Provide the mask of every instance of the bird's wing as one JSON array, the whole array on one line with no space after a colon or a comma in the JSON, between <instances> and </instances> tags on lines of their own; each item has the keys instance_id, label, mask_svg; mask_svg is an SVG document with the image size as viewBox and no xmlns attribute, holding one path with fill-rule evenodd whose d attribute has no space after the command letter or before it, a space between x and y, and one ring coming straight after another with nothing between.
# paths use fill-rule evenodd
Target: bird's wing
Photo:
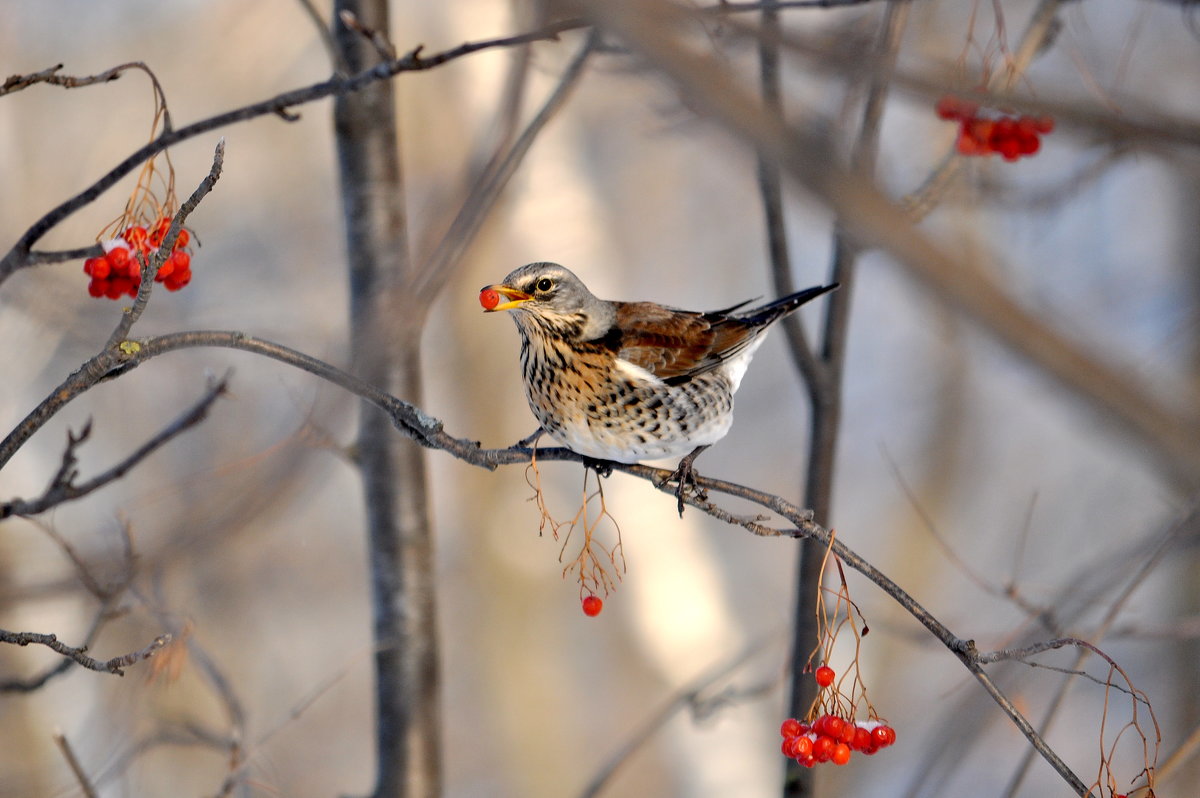
<instances>
[{"instance_id":1,"label":"bird's wing","mask_svg":"<svg viewBox=\"0 0 1200 798\"><path fill-rule=\"evenodd\" d=\"M714 369L743 350L763 330L759 325L749 324L720 312L703 313L683 311L648 302L616 303L615 341L618 357L643 369L669 384L677 384Z\"/></svg>"}]
</instances>

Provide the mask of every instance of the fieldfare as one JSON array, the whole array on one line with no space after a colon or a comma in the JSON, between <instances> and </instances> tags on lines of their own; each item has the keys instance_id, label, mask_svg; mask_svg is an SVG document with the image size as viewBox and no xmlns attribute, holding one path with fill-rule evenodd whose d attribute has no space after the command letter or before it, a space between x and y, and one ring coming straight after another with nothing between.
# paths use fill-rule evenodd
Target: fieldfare
<instances>
[{"instance_id":1,"label":"fieldfare","mask_svg":"<svg viewBox=\"0 0 1200 798\"><path fill-rule=\"evenodd\" d=\"M771 325L810 300L835 288L837 284L810 288L745 311L746 302L713 312L685 311L650 302L609 301L596 298L574 274L560 265L543 262L524 266L481 291L480 302L488 312L511 310L522 340L521 360L526 396L541 429L586 458L627 463L684 456L673 478L679 480L676 494L681 515L686 485L695 488L692 462L699 453L726 435L732 423L733 399L750 360Z\"/></svg>"}]
</instances>

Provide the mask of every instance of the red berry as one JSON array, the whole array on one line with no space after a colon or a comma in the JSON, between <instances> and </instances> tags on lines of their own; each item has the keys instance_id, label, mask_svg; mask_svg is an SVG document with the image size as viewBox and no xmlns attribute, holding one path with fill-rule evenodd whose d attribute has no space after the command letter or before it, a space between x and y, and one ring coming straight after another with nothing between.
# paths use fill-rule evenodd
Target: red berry
<instances>
[{"instance_id":1,"label":"red berry","mask_svg":"<svg viewBox=\"0 0 1200 798\"><path fill-rule=\"evenodd\" d=\"M958 99L950 95L943 95L936 104L935 110L938 117L945 120L959 118L961 113Z\"/></svg>"},{"instance_id":2,"label":"red berry","mask_svg":"<svg viewBox=\"0 0 1200 798\"><path fill-rule=\"evenodd\" d=\"M177 249L188 246L190 238L189 231L185 228L181 228L176 240L174 247Z\"/></svg>"},{"instance_id":3,"label":"red berry","mask_svg":"<svg viewBox=\"0 0 1200 798\"><path fill-rule=\"evenodd\" d=\"M123 233L122 238L132 247L139 250L145 246L148 234L145 228L141 226L131 226Z\"/></svg>"},{"instance_id":4,"label":"red berry","mask_svg":"<svg viewBox=\"0 0 1200 798\"><path fill-rule=\"evenodd\" d=\"M997 149L1004 159L1011 162L1017 160L1021 154L1021 145L1019 141L1014 138L1007 138L1002 141Z\"/></svg>"},{"instance_id":5,"label":"red berry","mask_svg":"<svg viewBox=\"0 0 1200 798\"><path fill-rule=\"evenodd\" d=\"M1037 132L1045 134L1054 131L1055 123L1052 117L1048 116L1042 116L1035 119L1035 124Z\"/></svg>"},{"instance_id":6,"label":"red berry","mask_svg":"<svg viewBox=\"0 0 1200 798\"><path fill-rule=\"evenodd\" d=\"M895 742L896 738L895 730L886 725L881 725L872 730L872 738L875 744L881 748L889 746Z\"/></svg>"},{"instance_id":7,"label":"red berry","mask_svg":"<svg viewBox=\"0 0 1200 798\"><path fill-rule=\"evenodd\" d=\"M831 716L825 726L824 733L828 736L835 739L839 739L846 724L844 720L835 716Z\"/></svg>"},{"instance_id":8,"label":"red berry","mask_svg":"<svg viewBox=\"0 0 1200 798\"><path fill-rule=\"evenodd\" d=\"M500 296L494 289L484 289L480 292L479 299L480 303L483 308L490 311L497 307L500 301Z\"/></svg>"},{"instance_id":9,"label":"red berry","mask_svg":"<svg viewBox=\"0 0 1200 798\"><path fill-rule=\"evenodd\" d=\"M111 266L105 258L98 257L89 259L85 262L84 271L95 279L105 280L111 273Z\"/></svg>"},{"instance_id":10,"label":"red berry","mask_svg":"<svg viewBox=\"0 0 1200 798\"><path fill-rule=\"evenodd\" d=\"M823 665L816 669L814 676L818 685L822 687L827 687L833 683L835 676L834 670L826 665Z\"/></svg>"},{"instance_id":11,"label":"red berry","mask_svg":"<svg viewBox=\"0 0 1200 798\"><path fill-rule=\"evenodd\" d=\"M850 744L852 748L864 752L869 748L873 747L871 731L862 727L856 727L853 740Z\"/></svg>"},{"instance_id":12,"label":"red berry","mask_svg":"<svg viewBox=\"0 0 1200 798\"><path fill-rule=\"evenodd\" d=\"M88 292L90 296L98 298L104 295L106 291L106 281L99 279L92 279L88 285Z\"/></svg>"},{"instance_id":13,"label":"red berry","mask_svg":"<svg viewBox=\"0 0 1200 798\"><path fill-rule=\"evenodd\" d=\"M796 718L787 718L781 725L780 732L782 737L787 738L796 737L801 734L802 725Z\"/></svg>"},{"instance_id":14,"label":"red berry","mask_svg":"<svg viewBox=\"0 0 1200 798\"><path fill-rule=\"evenodd\" d=\"M127 292L130 282L127 277L115 277L105 282L105 296L111 299L117 299L123 294Z\"/></svg>"},{"instance_id":15,"label":"red berry","mask_svg":"<svg viewBox=\"0 0 1200 798\"><path fill-rule=\"evenodd\" d=\"M176 253L172 253L160 267L155 277L155 282L162 282L176 272L177 266L177 262L175 256Z\"/></svg>"},{"instance_id":16,"label":"red berry","mask_svg":"<svg viewBox=\"0 0 1200 798\"><path fill-rule=\"evenodd\" d=\"M796 738L786 738L782 740L781 747L781 753L786 757L792 757L792 746Z\"/></svg>"},{"instance_id":17,"label":"red berry","mask_svg":"<svg viewBox=\"0 0 1200 798\"><path fill-rule=\"evenodd\" d=\"M811 758L813 742L808 736L799 736L790 741L791 745L791 751L790 756L798 760L805 760Z\"/></svg>"},{"instance_id":18,"label":"red berry","mask_svg":"<svg viewBox=\"0 0 1200 798\"><path fill-rule=\"evenodd\" d=\"M971 118L963 120L960 130L957 146L958 151L964 155L987 155L992 151L991 142L994 132L995 124L992 120Z\"/></svg>"},{"instance_id":19,"label":"red berry","mask_svg":"<svg viewBox=\"0 0 1200 798\"><path fill-rule=\"evenodd\" d=\"M179 290L190 282L192 275L191 270L185 270L181 271L177 269L163 280L164 285L168 290L173 292Z\"/></svg>"},{"instance_id":20,"label":"red berry","mask_svg":"<svg viewBox=\"0 0 1200 798\"><path fill-rule=\"evenodd\" d=\"M851 755L851 749L844 743L839 743L834 747L831 758L835 765L844 765L849 762Z\"/></svg>"},{"instance_id":21,"label":"red berry","mask_svg":"<svg viewBox=\"0 0 1200 798\"><path fill-rule=\"evenodd\" d=\"M841 731L837 738L839 741L848 745L852 743L856 739L857 728L853 722L848 721L845 722Z\"/></svg>"},{"instance_id":22,"label":"red berry","mask_svg":"<svg viewBox=\"0 0 1200 798\"><path fill-rule=\"evenodd\" d=\"M106 253L105 258L114 271L121 271L125 269L129 261L129 252L127 248L118 246L112 249Z\"/></svg>"},{"instance_id":23,"label":"red berry","mask_svg":"<svg viewBox=\"0 0 1200 798\"><path fill-rule=\"evenodd\" d=\"M827 762L831 757L836 744L833 739L824 735L820 735L813 741L811 753L814 759L818 762Z\"/></svg>"},{"instance_id":24,"label":"red berry","mask_svg":"<svg viewBox=\"0 0 1200 798\"><path fill-rule=\"evenodd\" d=\"M592 595L588 595L582 599L582 609L585 615L592 617L596 616L601 612L603 605L603 601L598 596Z\"/></svg>"}]
</instances>

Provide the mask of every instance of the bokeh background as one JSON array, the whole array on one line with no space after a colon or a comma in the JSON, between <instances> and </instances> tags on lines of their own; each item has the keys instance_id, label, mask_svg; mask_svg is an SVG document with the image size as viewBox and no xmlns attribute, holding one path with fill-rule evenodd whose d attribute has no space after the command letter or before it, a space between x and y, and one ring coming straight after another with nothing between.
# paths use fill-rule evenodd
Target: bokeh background
<instances>
[{"instance_id":1,"label":"bokeh background","mask_svg":"<svg viewBox=\"0 0 1200 798\"><path fill-rule=\"evenodd\" d=\"M102 659L139 648L165 629L188 629L198 647L174 680L140 665L121 678L75 669L29 694L0 693L0 796L81 794L51 737L61 728L103 795L213 795L228 772L225 754L197 741L230 731L228 708L208 674L219 672L244 714L245 795L324 796L367 792L373 778L370 617L359 480L343 452L355 429L356 400L308 375L245 353L193 349L164 357L84 395L44 428L0 474L0 497L37 496L57 468L68 429L95 424L80 461L85 477L111 464L200 395L207 377L233 368L231 393L203 424L152 457L120 483L37 519L0 522L0 627L84 639L97 607L48 527L103 576L122 572L122 526L137 552L134 588L91 650ZM607 796L763 796L777 794L783 763L778 750L795 543L759 538L689 511L679 520L671 498L620 474L606 482L607 507L620 523L629 570L597 619L585 618L535 510L523 466L487 472L430 452L440 606L447 796L575 796L655 712L716 668L740 663L706 691L736 693L713 713L676 712L616 773ZM959 635L991 650L1022 639L1035 611L1055 612L1063 634L1089 636L1155 543L1189 508L1195 494L1160 470L1155 454L926 292L883 253L867 252L855 287L834 520L840 538L881 567ZM480 314L476 291L530 260L556 260L575 270L598 295L707 309L770 293L752 150L681 102L671 85L626 53L596 57L571 100L534 147L443 291L434 297L424 340L426 407L453 434L501 447L533 431L519 381L517 332L506 318ZM952 254L994 271L1019 301L1184 416L1196 413L1199 165L1194 147L1123 148L1102 131L1060 125L1035 159L976 162L922 227ZM190 287L154 299L137 330L237 329L348 365L346 280L329 100L299 108L300 121L264 118L191 140L170 151L182 195L206 175L217 138L226 138L225 175L189 221L199 240ZM9 76L59 64L79 76L137 59L159 75L177 126L328 77L331 65L311 20L295 0L61 3L9 3L0 32L0 71ZM874 704L900 732L897 747L820 777L843 796L1066 795L1058 776L1036 760L1020 788L1005 792L1027 746L951 655L866 581L852 574L849 586L871 626L860 661ZM1064 3L1058 35L1024 80L1031 91L1130 113L1153 112L1195 127L1200 98L1200 40L1194 12L1174 2ZM43 85L0 99L0 241L6 249L46 209L82 189L147 139L153 98L145 77L131 73L110 84L68 91ZM444 223L480 146L492 134L512 52L495 50L396 79L413 240ZM0 426L6 432L108 338L124 303L88 298L80 262L24 269L0 288ZM1167 756L1200 724L1195 528L1183 528L1177 546L1128 597L1102 644L1155 706ZM762 346L741 388L733 432L697 463L700 471L799 500L808 419L803 390L779 335ZM997 56L992 3L914 3L899 64L953 82ZM953 127L935 117L930 96L894 93L884 116L878 180L896 198L915 189L952 146ZM396 47L439 49L523 29L529 10L493 0L392 3ZM1076 681L1048 739L1085 780L1097 773L1103 686ZM797 284L827 279L832 215L800 190L788 190ZM791 60L786 87L792 114L848 119L846 79ZM857 47L878 28L879 2L859 8L792 10L784 18L796 31ZM129 179L53 230L40 248L83 247L122 209ZM1040 719L1062 674L1013 664L996 670L1023 710ZM531 47L531 108L546 93L582 40L578 33ZM582 476L577 464L541 466L550 508L573 514ZM0 680L38 674L58 661L49 650L0 648ZM753 47L712 25L707 46L753 77ZM1013 41L1036 4L1004 1L1007 36ZM1200 771L1187 764L1159 795L1192 796ZM1112 695L1108 740L1128 717L1128 701ZM1118 759L1124 779L1137 776L1141 754ZM1070 667L1069 652L1042 660Z\"/></svg>"}]
</instances>

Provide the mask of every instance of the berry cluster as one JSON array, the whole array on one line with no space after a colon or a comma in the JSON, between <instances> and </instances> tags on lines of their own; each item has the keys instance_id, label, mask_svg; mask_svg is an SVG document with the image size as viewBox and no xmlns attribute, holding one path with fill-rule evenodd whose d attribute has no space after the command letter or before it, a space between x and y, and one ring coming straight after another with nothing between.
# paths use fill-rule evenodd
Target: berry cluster
<instances>
[{"instance_id":1,"label":"berry cluster","mask_svg":"<svg viewBox=\"0 0 1200 798\"><path fill-rule=\"evenodd\" d=\"M866 755L872 755L878 751L895 743L897 734L892 727L875 720L857 722L830 714L822 714L809 725L791 717L784 721L780 730L783 741L781 748L783 754L794 759L806 767L812 767L819 763L832 762L836 765L845 765L850 761L853 751L858 751Z\"/></svg>"},{"instance_id":2,"label":"berry cluster","mask_svg":"<svg viewBox=\"0 0 1200 798\"><path fill-rule=\"evenodd\" d=\"M595 617L602 611L603 605L603 600L599 597L595 595L588 595L581 600L582 611L589 617Z\"/></svg>"},{"instance_id":3,"label":"berry cluster","mask_svg":"<svg viewBox=\"0 0 1200 798\"><path fill-rule=\"evenodd\" d=\"M119 237L101 242L106 255L85 260L83 271L92 278L87 288L90 296L117 299L125 294L136 297L141 281L141 262L160 246L171 225L171 217L165 216L158 220L150 230L141 226L129 226ZM185 228L180 230L170 255L160 268L155 279L171 291L179 290L191 281L190 254L186 249L190 239L189 231Z\"/></svg>"},{"instance_id":4,"label":"berry cluster","mask_svg":"<svg viewBox=\"0 0 1200 798\"><path fill-rule=\"evenodd\" d=\"M1054 130L1054 120L1049 117L1014 116L1002 114L989 117L980 117L978 104L946 94L936 104L936 112L940 119L959 121L959 133L957 141L958 153L969 156L984 156L998 154L1008 161L1014 161L1023 156L1032 156L1040 150L1041 136Z\"/></svg>"}]
</instances>

